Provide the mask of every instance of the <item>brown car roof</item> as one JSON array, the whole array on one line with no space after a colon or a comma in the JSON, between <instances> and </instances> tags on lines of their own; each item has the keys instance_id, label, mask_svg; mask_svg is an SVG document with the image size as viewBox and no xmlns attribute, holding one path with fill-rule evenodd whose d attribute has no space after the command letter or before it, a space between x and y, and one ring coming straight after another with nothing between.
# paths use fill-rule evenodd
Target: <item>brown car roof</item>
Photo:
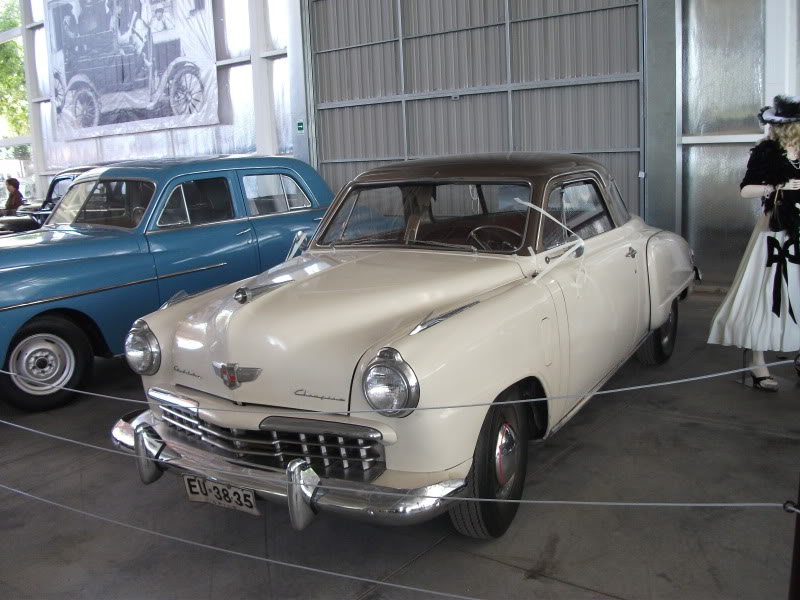
<instances>
[{"instance_id":1,"label":"brown car roof","mask_svg":"<svg viewBox=\"0 0 800 600\"><path fill-rule=\"evenodd\" d=\"M353 182L360 184L407 180L485 177L501 179L505 177L531 179L541 177L548 177L589 169L598 171L603 177L607 178L607 171L603 165L594 160L579 155L552 153L515 153L450 156L406 161L378 167L360 174Z\"/></svg>"}]
</instances>

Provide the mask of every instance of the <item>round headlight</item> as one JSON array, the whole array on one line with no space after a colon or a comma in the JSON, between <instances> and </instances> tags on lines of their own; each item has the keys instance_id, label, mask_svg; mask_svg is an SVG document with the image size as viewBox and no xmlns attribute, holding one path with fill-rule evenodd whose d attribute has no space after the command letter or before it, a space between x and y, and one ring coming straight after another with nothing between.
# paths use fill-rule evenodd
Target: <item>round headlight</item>
<instances>
[{"instance_id":1,"label":"round headlight","mask_svg":"<svg viewBox=\"0 0 800 600\"><path fill-rule=\"evenodd\" d=\"M394 417L408 416L417 405L419 398L419 384L413 371L396 350L384 347L368 365L363 378L363 391L368 403L381 414Z\"/></svg>"},{"instance_id":2,"label":"round headlight","mask_svg":"<svg viewBox=\"0 0 800 600\"><path fill-rule=\"evenodd\" d=\"M161 353L158 340L145 322L137 319L125 340L125 353L127 361L132 370L138 374L152 376L158 371L161 361Z\"/></svg>"}]
</instances>

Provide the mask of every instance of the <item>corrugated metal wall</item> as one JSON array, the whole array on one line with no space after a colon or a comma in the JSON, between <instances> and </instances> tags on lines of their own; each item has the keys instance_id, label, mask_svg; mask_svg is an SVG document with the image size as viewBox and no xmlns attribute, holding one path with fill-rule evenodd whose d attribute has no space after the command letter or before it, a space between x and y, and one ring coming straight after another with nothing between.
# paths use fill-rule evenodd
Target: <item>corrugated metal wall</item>
<instances>
[{"instance_id":1,"label":"corrugated metal wall","mask_svg":"<svg viewBox=\"0 0 800 600\"><path fill-rule=\"evenodd\" d=\"M641 161L641 107L640 38L641 8L636 0L312 0L309 4L319 170L336 190L358 173L385 162L448 154L513 151L566 151L590 155L610 166L632 211L639 213L639 174Z\"/></svg>"}]
</instances>

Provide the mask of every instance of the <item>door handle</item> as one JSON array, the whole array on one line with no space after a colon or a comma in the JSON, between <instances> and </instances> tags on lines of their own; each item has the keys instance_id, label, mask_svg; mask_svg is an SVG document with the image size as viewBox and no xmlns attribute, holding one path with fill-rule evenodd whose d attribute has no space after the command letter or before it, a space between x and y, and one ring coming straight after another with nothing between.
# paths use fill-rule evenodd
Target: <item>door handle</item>
<instances>
[{"instance_id":1,"label":"door handle","mask_svg":"<svg viewBox=\"0 0 800 600\"><path fill-rule=\"evenodd\" d=\"M240 233L235 234L235 236L240 236L250 232L250 229L245 229L245 230L238 232Z\"/></svg>"},{"instance_id":2,"label":"door handle","mask_svg":"<svg viewBox=\"0 0 800 600\"><path fill-rule=\"evenodd\" d=\"M629 247L628 251L626 255L627 258L635 258L637 254L637 252L633 247Z\"/></svg>"}]
</instances>

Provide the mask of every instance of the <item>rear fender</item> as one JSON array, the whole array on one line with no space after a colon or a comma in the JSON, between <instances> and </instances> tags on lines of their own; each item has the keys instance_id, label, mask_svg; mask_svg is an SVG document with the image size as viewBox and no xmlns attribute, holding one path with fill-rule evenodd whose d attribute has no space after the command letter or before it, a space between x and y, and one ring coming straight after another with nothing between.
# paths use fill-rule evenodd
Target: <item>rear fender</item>
<instances>
[{"instance_id":1,"label":"rear fender","mask_svg":"<svg viewBox=\"0 0 800 600\"><path fill-rule=\"evenodd\" d=\"M660 231L649 238L647 245L647 261L650 296L650 330L654 330L662 326L668 319L673 300L687 290L691 291L695 277L695 270L691 251L686 240L674 233L666 231Z\"/></svg>"}]
</instances>

